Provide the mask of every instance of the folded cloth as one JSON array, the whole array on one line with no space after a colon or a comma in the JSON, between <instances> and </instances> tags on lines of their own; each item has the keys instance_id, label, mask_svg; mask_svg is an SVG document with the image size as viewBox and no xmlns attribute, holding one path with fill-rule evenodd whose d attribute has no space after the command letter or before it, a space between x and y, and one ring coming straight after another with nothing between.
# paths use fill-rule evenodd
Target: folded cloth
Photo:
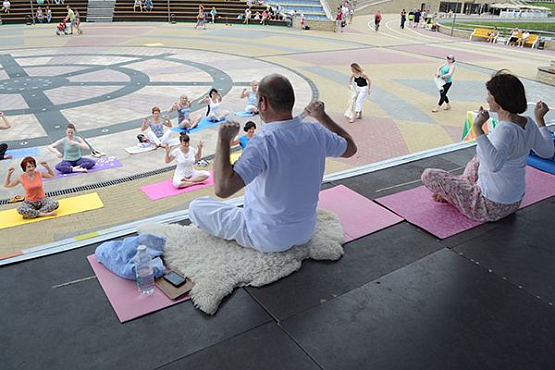
<instances>
[{"instance_id":1,"label":"folded cloth","mask_svg":"<svg viewBox=\"0 0 555 370\"><path fill-rule=\"evenodd\" d=\"M356 95L356 91L353 86L349 87L347 103L347 108L344 114L347 118L351 119L351 120L355 118L355 113Z\"/></svg>"},{"instance_id":2,"label":"folded cloth","mask_svg":"<svg viewBox=\"0 0 555 370\"><path fill-rule=\"evenodd\" d=\"M166 242L166 238L157 236L150 234L144 233L134 237L129 237L122 240L109 241L101 244L95 251L95 255L98 261L106 267L110 271L123 278L132 280L136 279L134 258L140 245L145 245L151 257L153 257L151 264L156 278L163 276L165 272L165 267L160 257L163 253Z\"/></svg>"}]
</instances>

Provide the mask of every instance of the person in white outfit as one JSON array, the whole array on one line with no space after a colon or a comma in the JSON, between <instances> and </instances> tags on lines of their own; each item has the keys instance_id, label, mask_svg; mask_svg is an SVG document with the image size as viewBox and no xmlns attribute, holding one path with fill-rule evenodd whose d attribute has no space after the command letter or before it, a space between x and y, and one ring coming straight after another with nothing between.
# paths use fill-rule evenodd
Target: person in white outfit
<instances>
[{"instance_id":1,"label":"person in white outfit","mask_svg":"<svg viewBox=\"0 0 555 370\"><path fill-rule=\"evenodd\" d=\"M206 118L210 121L220 121L225 120L226 116L229 115L229 111L221 109L222 96L216 88L212 88L207 96L200 101L199 104L207 103L208 105L207 109Z\"/></svg>"},{"instance_id":2,"label":"person in white outfit","mask_svg":"<svg viewBox=\"0 0 555 370\"><path fill-rule=\"evenodd\" d=\"M327 115L323 103L319 101L310 103L304 111L319 122L302 122L299 117L293 117L292 111L295 100L293 88L287 77L276 74L265 77L260 81L257 94L258 108L261 119L267 124L262 127L262 132L254 137L233 166L230 162L230 143L240 130L239 122L227 121L220 126L214 168L215 195L225 199L245 187L244 204L242 208L227 204L211 197L202 197L191 202L189 209L190 218L193 224L213 235L228 240L236 240L239 245L263 252L282 252L309 241L316 229L316 212L320 188L324 173L326 157L352 157L358 149L351 136Z\"/></svg>"},{"instance_id":3,"label":"person in white outfit","mask_svg":"<svg viewBox=\"0 0 555 370\"><path fill-rule=\"evenodd\" d=\"M253 80L251 83L251 88L249 89L245 88L242 92L240 97L242 98L240 99L247 98L247 103L245 108L245 112L253 113L254 114L258 113L256 93L258 86L258 81Z\"/></svg>"},{"instance_id":4,"label":"person in white outfit","mask_svg":"<svg viewBox=\"0 0 555 370\"><path fill-rule=\"evenodd\" d=\"M544 117L550 109L543 101L538 102L534 111L536 121L529 117L520 115L528 108L524 85L518 78L502 70L496 73L486 84L488 93L487 100L490 110L497 113L499 122L493 131L487 136L482 128L483 124L489 119L489 113L481 107L473 124L473 129L476 134L476 156L466 165L463 175L457 176L440 169L426 169L421 176L422 182L432 193L433 199L438 202L449 202L468 218L481 222L494 222L517 211L525 194L525 173L526 161L531 149L539 156L546 159L553 157L555 150L551 136L546 126Z\"/></svg>"},{"instance_id":5,"label":"person in white outfit","mask_svg":"<svg viewBox=\"0 0 555 370\"><path fill-rule=\"evenodd\" d=\"M364 72L360 66L356 63L352 63L350 66L352 71L349 81L349 86L352 86L354 80L356 87L356 94L355 113L355 117L348 122L354 122L354 119L362 119L362 114L363 104L364 100L370 93L371 82L369 78Z\"/></svg>"},{"instance_id":6,"label":"person in white outfit","mask_svg":"<svg viewBox=\"0 0 555 370\"><path fill-rule=\"evenodd\" d=\"M164 134L164 126L171 128L172 124L168 116L160 117L160 107L153 107L151 111L152 112L152 116L144 118L141 127L141 131L147 131L150 127L150 131L147 134L149 141L158 147L162 147L166 148L168 145L170 140L171 130L167 130Z\"/></svg>"},{"instance_id":7,"label":"person in white outfit","mask_svg":"<svg viewBox=\"0 0 555 370\"><path fill-rule=\"evenodd\" d=\"M186 133L182 132L179 139L180 143L179 147L173 149L169 146L166 147L165 163L168 164L175 160L178 162L173 177L173 186L177 188L183 188L199 184L205 181L210 177L210 173L207 171L199 171L194 169L194 164L202 158L202 150L204 146L203 140L197 144L197 149L190 147L190 138Z\"/></svg>"}]
</instances>

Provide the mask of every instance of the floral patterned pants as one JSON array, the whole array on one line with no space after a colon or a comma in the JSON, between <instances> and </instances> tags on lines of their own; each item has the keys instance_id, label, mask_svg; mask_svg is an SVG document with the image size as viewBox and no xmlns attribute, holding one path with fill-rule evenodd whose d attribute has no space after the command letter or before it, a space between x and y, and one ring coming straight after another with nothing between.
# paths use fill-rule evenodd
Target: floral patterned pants
<instances>
[{"instance_id":1,"label":"floral patterned pants","mask_svg":"<svg viewBox=\"0 0 555 370\"><path fill-rule=\"evenodd\" d=\"M33 202L25 200L20 207L17 208L17 212L22 215L24 219L28 219L37 218L41 212L46 213L51 212L55 210L59 207L59 201L46 197L39 201Z\"/></svg>"},{"instance_id":2,"label":"floral patterned pants","mask_svg":"<svg viewBox=\"0 0 555 370\"><path fill-rule=\"evenodd\" d=\"M518 209L521 201L511 204L503 204L494 202L482 196L481 188L477 185L479 161L476 155L466 166L463 174L459 176L454 175L446 171L439 169L426 169L423 173L421 177L424 186L434 193L442 197L449 203L456 207L460 212L471 219L482 222L487 222L496 221L513 213Z\"/></svg>"}]
</instances>

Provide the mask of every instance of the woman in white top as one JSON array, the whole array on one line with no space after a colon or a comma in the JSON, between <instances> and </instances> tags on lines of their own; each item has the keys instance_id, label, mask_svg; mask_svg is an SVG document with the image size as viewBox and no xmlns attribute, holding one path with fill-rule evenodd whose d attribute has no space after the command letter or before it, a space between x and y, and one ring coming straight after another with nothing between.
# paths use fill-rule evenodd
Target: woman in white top
<instances>
[{"instance_id":1,"label":"woman in white top","mask_svg":"<svg viewBox=\"0 0 555 370\"><path fill-rule=\"evenodd\" d=\"M203 171L195 170L193 165L202 158L203 141L199 141L196 150L190 147L190 138L186 133L182 132L180 135L180 144L178 148L173 149L168 146L166 149L165 163L170 163L175 159L177 163L173 179L173 186L177 188L184 188L202 183L210 177L210 173L207 171Z\"/></svg>"},{"instance_id":2,"label":"woman in white top","mask_svg":"<svg viewBox=\"0 0 555 370\"><path fill-rule=\"evenodd\" d=\"M474 220L484 222L496 221L515 212L519 207L525 192L525 174L526 158L532 148L540 157L549 158L553 156L555 150L551 136L545 125L544 116L549 110L548 106L541 101L536 104L535 113L536 123L530 117L520 116L528 108L524 87L516 76L499 71L485 84L488 91L487 101L491 111L498 113L499 123L488 138L481 127L489 118L489 113L481 108L473 124L473 129L477 137L477 154L467 165L464 172L460 177L438 169L426 169L422 175L423 184L433 193L434 201L451 203L464 215Z\"/></svg>"},{"instance_id":3,"label":"woman in white top","mask_svg":"<svg viewBox=\"0 0 555 370\"><path fill-rule=\"evenodd\" d=\"M202 104L206 103L208 104L206 117L210 121L223 121L229 113L229 111L223 110L220 109L222 99L221 95L216 88L212 88L207 96L198 103Z\"/></svg>"}]
</instances>

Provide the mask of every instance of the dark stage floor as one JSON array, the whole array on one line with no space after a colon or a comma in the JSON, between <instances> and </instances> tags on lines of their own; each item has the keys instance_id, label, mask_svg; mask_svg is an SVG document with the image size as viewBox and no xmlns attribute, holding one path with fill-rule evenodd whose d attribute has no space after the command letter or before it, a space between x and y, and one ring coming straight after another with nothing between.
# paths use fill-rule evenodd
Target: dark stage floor
<instances>
[{"instance_id":1,"label":"dark stage floor","mask_svg":"<svg viewBox=\"0 0 555 370\"><path fill-rule=\"evenodd\" d=\"M6 287L0 292L1 320L1 369L380 369L554 369L555 364L555 229L552 224L555 211L555 196L522 210L500 222L484 225L442 241L405 222L346 244L344 258L332 263L305 261L299 272L263 288L238 289L224 301L216 315L210 318L194 308L189 301L121 325L97 280L93 278L59 287L62 283L92 276L92 271L85 257L94 251L96 245L0 268L0 279ZM464 165L474 153L474 147L463 150L344 180L326 186L342 184L372 199L420 185L417 181L400 187L395 185L417 180L424 168L432 166L450 170Z\"/></svg>"}]
</instances>

